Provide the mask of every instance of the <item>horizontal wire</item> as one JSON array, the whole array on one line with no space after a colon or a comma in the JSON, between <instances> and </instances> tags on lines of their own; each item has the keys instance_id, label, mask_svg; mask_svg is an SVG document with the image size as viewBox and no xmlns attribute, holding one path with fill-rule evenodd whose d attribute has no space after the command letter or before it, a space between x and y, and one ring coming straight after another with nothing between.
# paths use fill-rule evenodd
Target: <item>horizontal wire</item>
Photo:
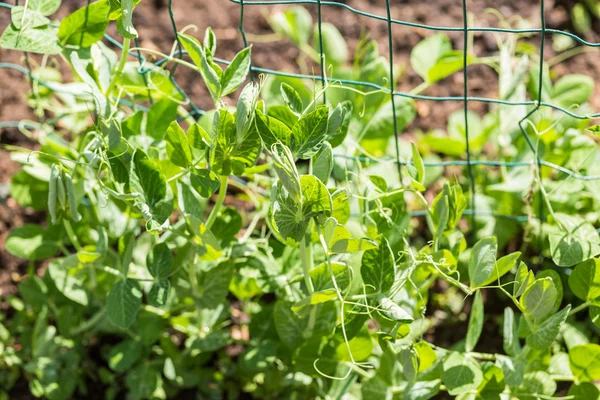
<instances>
[{"instance_id":1,"label":"horizontal wire","mask_svg":"<svg viewBox=\"0 0 600 400\"><path fill-rule=\"evenodd\" d=\"M435 31L450 32L463 32L465 28L461 27L438 26L417 23L395 19L390 19L393 24ZM507 33L522 34L541 33L544 31L540 28L522 29L514 29L490 27L471 27L466 30L469 32L488 32ZM249 6L256 5L270 6L275 5L308 4L317 4L318 0L275 0L271 1L259 0L244 0L244 4ZM388 20L386 17L356 9L346 4L335 1L320 1L322 5L334 6L343 8L355 14L369 18L384 21ZM589 42L574 34L565 31L554 29L545 29L545 32L567 36L586 46L593 47L600 47L600 43ZM241 0L228 0L239 5Z\"/></svg>"}]
</instances>

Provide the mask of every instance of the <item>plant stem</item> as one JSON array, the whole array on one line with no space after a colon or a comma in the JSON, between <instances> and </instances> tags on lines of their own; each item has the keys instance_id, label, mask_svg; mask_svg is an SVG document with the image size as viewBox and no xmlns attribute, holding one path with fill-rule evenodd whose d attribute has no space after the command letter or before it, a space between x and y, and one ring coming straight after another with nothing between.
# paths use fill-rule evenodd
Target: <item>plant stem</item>
<instances>
[{"instance_id":1,"label":"plant stem","mask_svg":"<svg viewBox=\"0 0 600 400\"><path fill-rule=\"evenodd\" d=\"M71 332L71 336L77 336L92 328L93 327L103 319L106 314L106 308L103 307L103 308L96 313L92 318L80 325L74 330Z\"/></svg>"},{"instance_id":2,"label":"plant stem","mask_svg":"<svg viewBox=\"0 0 600 400\"><path fill-rule=\"evenodd\" d=\"M82 247L79 242L69 221L65 219L63 219L63 224L65 228L68 237L71 243L75 248L78 252L82 250Z\"/></svg>"},{"instance_id":3,"label":"plant stem","mask_svg":"<svg viewBox=\"0 0 600 400\"><path fill-rule=\"evenodd\" d=\"M210 229L216 220L216 219L223 204L226 195L228 184L228 176L220 176L220 185L219 194L214 206L207 220L206 225L207 228Z\"/></svg>"},{"instance_id":4,"label":"plant stem","mask_svg":"<svg viewBox=\"0 0 600 400\"><path fill-rule=\"evenodd\" d=\"M115 71L112 79L110 82L105 94L109 96L111 92L114 88L124 69L125 65L127 61L127 56L130 49L130 45L131 41L127 38L123 38L123 46L120 61L116 71Z\"/></svg>"},{"instance_id":5,"label":"plant stem","mask_svg":"<svg viewBox=\"0 0 600 400\"><path fill-rule=\"evenodd\" d=\"M573 315L579 312L580 311L587 309L591 304L589 301L587 301L578 306L574 308L569 312L569 316Z\"/></svg>"},{"instance_id":6,"label":"plant stem","mask_svg":"<svg viewBox=\"0 0 600 400\"><path fill-rule=\"evenodd\" d=\"M314 292L314 288L310 276L310 271L312 268L312 256L311 247L306 245L306 238L304 237L300 243L300 253L301 261L303 269L303 273L306 286L310 295Z\"/></svg>"}]
</instances>

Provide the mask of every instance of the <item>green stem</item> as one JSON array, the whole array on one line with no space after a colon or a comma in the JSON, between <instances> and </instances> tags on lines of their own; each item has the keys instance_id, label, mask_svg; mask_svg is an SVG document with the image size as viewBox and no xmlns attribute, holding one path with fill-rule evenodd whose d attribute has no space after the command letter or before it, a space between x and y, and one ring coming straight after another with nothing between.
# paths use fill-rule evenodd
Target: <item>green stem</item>
<instances>
[{"instance_id":1,"label":"green stem","mask_svg":"<svg viewBox=\"0 0 600 400\"><path fill-rule=\"evenodd\" d=\"M79 242L69 221L65 219L63 219L63 224L65 228L68 237L70 241L75 248L78 252L82 250L82 247Z\"/></svg>"},{"instance_id":2,"label":"green stem","mask_svg":"<svg viewBox=\"0 0 600 400\"><path fill-rule=\"evenodd\" d=\"M312 268L312 256L311 247L306 245L306 238L304 237L300 243L300 256L303 269L303 273L306 286L310 295L314 292L314 287L311 280L310 275L310 271Z\"/></svg>"},{"instance_id":3,"label":"green stem","mask_svg":"<svg viewBox=\"0 0 600 400\"><path fill-rule=\"evenodd\" d=\"M220 185L219 194L214 206L207 220L206 225L207 228L210 229L216 220L216 219L223 204L226 195L228 184L228 176L220 176Z\"/></svg>"},{"instance_id":4,"label":"green stem","mask_svg":"<svg viewBox=\"0 0 600 400\"><path fill-rule=\"evenodd\" d=\"M591 304L592 306L591 302L588 301L574 308L570 311L569 316L573 315L581 311L587 309Z\"/></svg>"},{"instance_id":5,"label":"green stem","mask_svg":"<svg viewBox=\"0 0 600 400\"><path fill-rule=\"evenodd\" d=\"M116 71L115 71L112 79L110 82L105 94L108 97L116 85L117 81L120 77L124 69L125 65L127 61L127 57L130 47L131 40L127 38L123 38L123 46L120 61Z\"/></svg>"},{"instance_id":6,"label":"green stem","mask_svg":"<svg viewBox=\"0 0 600 400\"><path fill-rule=\"evenodd\" d=\"M76 329L71 332L71 336L75 336L79 335L88 330L92 328L104 318L106 314L106 308L103 308L97 312L92 318L80 325Z\"/></svg>"}]
</instances>

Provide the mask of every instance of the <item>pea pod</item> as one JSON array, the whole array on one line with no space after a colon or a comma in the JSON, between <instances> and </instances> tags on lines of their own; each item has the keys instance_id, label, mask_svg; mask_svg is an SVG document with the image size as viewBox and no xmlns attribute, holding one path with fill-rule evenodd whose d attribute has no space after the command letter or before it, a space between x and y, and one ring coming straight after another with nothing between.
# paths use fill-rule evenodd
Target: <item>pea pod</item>
<instances>
[{"instance_id":1,"label":"pea pod","mask_svg":"<svg viewBox=\"0 0 600 400\"><path fill-rule=\"evenodd\" d=\"M77 209L77 201L73 182L72 178L69 174L65 172L64 175L65 183L69 205L69 209L71 217L75 222L79 222L81 220L81 216Z\"/></svg>"},{"instance_id":2,"label":"pea pod","mask_svg":"<svg viewBox=\"0 0 600 400\"><path fill-rule=\"evenodd\" d=\"M59 181L59 172L57 164L53 164L51 170L49 185L48 204L48 209L51 219L52 224L55 224L57 220L57 189Z\"/></svg>"}]
</instances>

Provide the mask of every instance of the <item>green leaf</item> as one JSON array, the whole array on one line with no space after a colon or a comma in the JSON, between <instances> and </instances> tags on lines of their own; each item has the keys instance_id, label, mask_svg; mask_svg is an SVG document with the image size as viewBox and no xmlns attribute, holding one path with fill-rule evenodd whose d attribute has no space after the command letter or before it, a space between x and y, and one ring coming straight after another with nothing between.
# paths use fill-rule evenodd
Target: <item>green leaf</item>
<instances>
[{"instance_id":1,"label":"green leaf","mask_svg":"<svg viewBox=\"0 0 600 400\"><path fill-rule=\"evenodd\" d=\"M459 184L456 182L445 182L442 192L439 193L434 200L431 207L432 213L432 218L436 226L441 226L440 221L442 221L440 212L444 208L437 205L446 197L448 202L448 219L444 232L447 233L451 232L458 224L466 207L466 199Z\"/></svg>"},{"instance_id":2,"label":"green leaf","mask_svg":"<svg viewBox=\"0 0 600 400\"><path fill-rule=\"evenodd\" d=\"M440 34L435 34L423 40L413 47L410 57L411 66L425 81L429 81L429 71L438 61L442 56L452 51L452 44L449 38L445 34L439 33Z\"/></svg>"},{"instance_id":3,"label":"green leaf","mask_svg":"<svg viewBox=\"0 0 600 400\"><path fill-rule=\"evenodd\" d=\"M297 242L301 241L305 234L307 229L309 220L303 216L300 203L287 194L284 190L279 190L279 192L272 207L272 214L277 230L284 240L290 238Z\"/></svg>"},{"instance_id":4,"label":"green leaf","mask_svg":"<svg viewBox=\"0 0 600 400\"><path fill-rule=\"evenodd\" d=\"M70 53L70 60L75 70L81 79L90 87L91 91L97 111L101 116L108 117L110 106L103 92L101 91L93 77L91 76L86 68L85 63L80 58L77 52L74 51Z\"/></svg>"},{"instance_id":5,"label":"green leaf","mask_svg":"<svg viewBox=\"0 0 600 400\"><path fill-rule=\"evenodd\" d=\"M320 149L323 142L326 138L328 123L329 112L327 106L320 106L315 110L303 116L293 128L291 134L290 147L295 157L302 159L308 159L315 155Z\"/></svg>"},{"instance_id":6,"label":"green leaf","mask_svg":"<svg viewBox=\"0 0 600 400\"><path fill-rule=\"evenodd\" d=\"M56 241L50 239L49 235L45 232L43 228L38 225L32 224L25 224L20 227L13 229L8 236L5 243L6 250L11 254L17 257L33 261L41 260L52 257L56 253L58 249Z\"/></svg>"},{"instance_id":7,"label":"green leaf","mask_svg":"<svg viewBox=\"0 0 600 400\"><path fill-rule=\"evenodd\" d=\"M132 23L132 16L134 5L134 0L120 0L121 6L121 15L117 21L117 27L119 32L123 37L131 39L138 37L138 34Z\"/></svg>"},{"instance_id":8,"label":"green leaf","mask_svg":"<svg viewBox=\"0 0 600 400\"><path fill-rule=\"evenodd\" d=\"M508 355L513 356L519 353L520 349L519 337L517 330L517 326L514 315L514 311L509 307L504 308L503 331L503 346L504 350Z\"/></svg>"},{"instance_id":9,"label":"green leaf","mask_svg":"<svg viewBox=\"0 0 600 400\"><path fill-rule=\"evenodd\" d=\"M508 386L515 387L520 385L523 381L526 366L524 360L522 359L519 360L505 356L506 355L496 354L495 356L496 360L496 364L502 369L504 376L505 381Z\"/></svg>"},{"instance_id":10,"label":"green leaf","mask_svg":"<svg viewBox=\"0 0 600 400\"><path fill-rule=\"evenodd\" d=\"M42 27L49 24L50 20L42 14L32 9L29 4L27 8L23 6L14 6L11 10L11 20L12 24L17 30L21 30L24 28L37 28Z\"/></svg>"},{"instance_id":11,"label":"green leaf","mask_svg":"<svg viewBox=\"0 0 600 400\"><path fill-rule=\"evenodd\" d=\"M564 292L561 278L559 274L554 270L549 269L540 272L536 275L536 279L544 278L548 277L552 279L552 282L556 289L557 295L551 313L556 313L559 309L563 299Z\"/></svg>"},{"instance_id":12,"label":"green leaf","mask_svg":"<svg viewBox=\"0 0 600 400\"><path fill-rule=\"evenodd\" d=\"M473 247L469 261L468 270L472 288L480 287L484 283L492 276L496 263L496 256L498 248L496 237L490 237L479 240Z\"/></svg>"},{"instance_id":13,"label":"green leaf","mask_svg":"<svg viewBox=\"0 0 600 400\"><path fill-rule=\"evenodd\" d=\"M211 66L209 63L205 50L197 39L185 34L178 34L180 40L183 46L190 56L195 65L197 66L202 77L214 102L217 103L221 96L222 90L221 80L219 76Z\"/></svg>"},{"instance_id":14,"label":"green leaf","mask_svg":"<svg viewBox=\"0 0 600 400\"><path fill-rule=\"evenodd\" d=\"M178 104L169 98L165 97L156 102L151 106L147 116L146 129L147 134L154 139L159 140L163 139L164 136L170 126L177 116L177 112Z\"/></svg>"},{"instance_id":15,"label":"green leaf","mask_svg":"<svg viewBox=\"0 0 600 400\"><path fill-rule=\"evenodd\" d=\"M526 315L536 321L540 321L552 311L557 295L557 290L553 283L551 278L542 278L536 280L524 293L520 299L520 303L523 308Z\"/></svg>"},{"instance_id":16,"label":"green leaf","mask_svg":"<svg viewBox=\"0 0 600 400\"><path fill-rule=\"evenodd\" d=\"M153 219L161 223L167 220L173 210L172 196L167 196L168 192L167 184L164 176L155 162L151 159L140 149L136 149L131 163L130 184L132 191L139 194L141 203L139 206L143 211L147 207L145 219Z\"/></svg>"},{"instance_id":17,"label":"green leaf","mask_svg":"<svg viewBox=\"0 0 600 400\"><path fill-rule=\"evenodd\" d=\"M282 81L280 88L281 94L284 101L291 111L299 115L304 111L304 106L301 98L297 91L290 85Z\"/></svg>"},{"instance_id":18,"label":"green leaf","mask_svg":"<svg viewBox=\"0 0 600 400\"><path fill-rule=\"evenodd\" d=\"M464 68L464 55L463 51L453 50L441 56L432 67L428 70L426 81L430 83L434 83L443 79ZM467 58L466 60L468 66L473 59L472 54L467 54Z\"/></svg>"},{"instance_id":19,"label":"green leaf","mask_svg":"<svg viewBox=\"0 0 600 400\"><path fill-rule=\"evenodd\" d=\"M121 270L125 277L128 273L136 243L136 238L134 232L129 232L120 237L118 243L119 256L121 260Z\"/></svg>"},{"instance_id":20,"label":"green leaf","mask_svg":"<svg viewBox=\"0 0 600 400\"><path fill-rule=\"evenodd\" d=\"M70 45L82 47L88 47L102 39L108 25L109 2L105 0L101 0L79 9L69 15L62 20L58 32L58 37L62 46Z\"/></svg>"},{"instance_id":21,"label":"green leaf","mask_svg":"<svg viewBox=\"0 0 600 400\"><path fill-rule=\"evenodd\" d=\"M240 175L244 173L245 168L252 166L258 157L261 147L261 141L254 123L245 133L243 137L238 138L234 116L228 111L224 109L220 109L215 115L213 123L213 138L214 144L210 155L211 165L217 174L227 176L231 174Z\"/></svg>"},{"instance_id":22,"label":"green leaf","mask_svg":"<svg viewBox=\"0 0 600 400\"><path fill-rule=\"evenodd\" d=\"M173 267L173 256L171 251L166 243L162 242L153 246L146 259L146 262L148 270L153 277L158 280L166 279L169 275Z\"/></svg>"},{"instance_id":23,"label":"green leaf","mask_svg":"<svg viewBox=\"0 0 600 400\"><path fill-rule=\"evenodd\" d=\"M28 9L36 12L42 15L47 16L51 15L57 12L61 4L61 0L30 0L28 3Z\"/></svg>"},{"instance_id":24,"label":"green leaf","mask_svg":"<svg viewBox=\"0 0 600 400\"><path fill-rule=\"evenodd\" d=\"M284 146L289 146L291 137L291 129L287 127L287 125L275 118L264 115L258 108L256 111L255 121L257 130L266 148L271 149L277 142L281 142Z\"/></svg>"},{"instance_id":25,"label":"green leaf","mask_svg":"<svg viewBox=\"0 0 600 400\"><path fill-rule=\"evenodd\" d=\"M600 390L595 384L588 382L582 382L571 385L568 392L568 396L572 396L573 400L581 400L596 399L596 400L600 398Z\"/></svg>"},{"instance_id":26,"label":"green leaf","mask_svg":"<svg viewBox=\"0 0 600 400\"><path fill-rule=\"evenodd\" d=\"M329 192L323 183L315 177L311 175L304 175L300 177L300 182L302 197L302 215L305 220L318 217L328 217L331 215L332 207L332 202Z\"/></svg>"},{"instance_id":27,"label":"green leaf","mask_svg":"<svg viewBox=\"0 0 600 400\"><path fill-rule=\"evenodd\" d=\"M413 322L414 318L407 312L401 307L392 300L385 297L381 297L379 301L380 303L379 307L381 314L393 321L399 322L405 324L409 324Z\"/></svg>"},{"instance_id":28,"label":"green leaf","mask_svg":"<svg viewBox=\"0 0 600 400\"><path fill-rule=\"evenodd\" d=\"M50 26L45 26L38 28L31 28L27 27L19 31L13 24L8 24L0 39L0 48L9 49L40 54L46 54L50 55L59 54L62 50L58 42L57 29Z\"/></svg>"},{"instance_id":29,"label":"green leaf","mask_svg":"<svg viewBox=\"0 0 600 400\"><path fill-rule=\"evenodd\" d=\"M575 378L581 382L593 382L600 379L600 345L590 343L586 344L580 345L571 348L569 351L569 364Z\"/></svg>"},{"instance_id":30,"label":"green leaf","mask_svg":"<svg viewBox=\"0 0 600 400\"><path fill-rule=\"evenodd\" d=\"M108 356L108 365L114 372L122 373L130 369L138 360L142 354L142 345L140 341L128 339L130 340L125 340L119 343L112 348Z\"/></svg>"},{"instance_id":31,"label":"green leaf","mask_svg":"<svg viewBox=\"0 0 600 400\"><path fill-rule=\"evenodd\" d=\"M520 393L519 397L525 400L535 400L550 397L556 392L557 387L556 383L549 374L543 371L527 372L524 377L523 382L519 387L515 389L515 392ZM526 395L530 393L530 397Z\"/></svg>"},{"instance_id":32,"label":"green leaf","mask_svg":"<svg viewBox=\"0 0 600 400\"><path fill-rule=\"evenodd\" d=\"M199 124L195 123L190 126L187 133L188 135L188 139L189 145L195 149L204 150L210 146L211 139L209 135Z\"/></svg>"},{"instance_id":33,"label":"green leaf","mask_svg":"<svg viewBox=\"0 0 600 400\"><path fill-rule=\"evenodd\" d=\"M418 381L408 390L404 393L402 399L405 400L428 400L435 397L439 393L441 384L440 378L428 381Z\"/></svg>"},{"instance_id":34,"label":"green leaf","mask_svg":"<svg viewBox=\"0 0 600 400\"><path fill-rule=\"evenodd\" d=\"M558 266L565 267L571 266L580 263L600 254L600 237L593 225L579 217L556 213L555 216L560 227L554 228L549 234L550 248L553 260Z\"/></svg>"},{"instance_id":35,"label":"green leaf","mask_svg":"<svg viewBox=\"0 0 600 400\"><path fill-rule=\"evenodd\" d=\"M190 147L188 143L188 139L183 130L176 121L172 121L168 128L165 140L166 140L167 154L172 163L183 168L188 168L192 162L192 156Z\"/></svg>"},{"instance_id":36,"label":"green leaf","mask_svg":"<svg viewBox=\"0 0 600 400\"><path fill-rule=\"evenodd\" d=\"M594 125L587 128L586 129L586 130L597 135L600 135L600 125Z\"/></svg>"},{"instance_id":37,"label":"green leaf","mask_svg":"<svg viewBox=\"0 0 600 400\"><path fill-rule=\"evenodd\" d=\"M555 84L552 94L553 102L566 108L570 108L575 105L582 105L590 98L594 90L594 81L590 76L579 74L572 74L561 77Z\"/></svg>"},{"instance_id":38,"label":"green leaf","mask_svg":"<svg viewBox=\"0 0 600 400\"><path fill-rule=\"evenodd\" d=\"M321 29L323 45L323 52L325 56L326 68L331 64L338 65L344 64L348 58L348 48L345 39L336 27L336 26L330 23L325 22L321 24ZM321 51L319 36L319 26L315 24L313 36L313 47L317 52Z\"/></svg>"},{"instance_id":39,"label":"green leaf","mask_svg":"<svg viewBox=\"0 0 600 400\"><path fill-rule=\"evenodd\" d=\"M282 185L291 195L294 199L299 200L301 199L301 191L300 178L291 151L285 146L280 143L276 143L271 147L271 151L273 159L273 165L276 172Z\"/></svg>"},{"instance_id":40,"label":"green leaf","mask_svg":"<svg viewBox=\"0 0 600 400\"><path fill-rule=\"evenodd\" d=\"M425 169L423 161L419 152L415 144L411 142L412 155L413 165L409 164L406 166L408 170L411 181L416 190L421 191L425 191L425 185L424 187L425 177Z\"/></svg>"},{"instance_id":41,"label":"green leaf","mask_svg":"<svg viewBox=\"0 0 600 400\"><path fill-rule=\"evenodd\" d=\"M84 306L88 306L88 295L84 283L86 279L86 273L84 269L80 267L78 259L76 255L72 255L65 258L53 260L49 265L48 272L56 287L64 296L73 301Z\"/></svg>"},{"instance_id":42,"label":"green leaf","mask_svg":"<svg viewBox=\"0 0 600 400\"><path fill-rule=\"evenodd\" d=\"M199 281L199 290L200 298L198 300L201 307L214 309L225 301L226 297L229 292L229 287L233 276L234 266L233 262L228 260L216 265L208 271L201 273Z\"/></svg>"},{"instance_id":43,"label":"green leaf","mask_svg":"<svg viewBox=\"0 0 600 400\"><path fill-rule=\"evenodd\" d=\"M491 275L483 282L482 282L480 286L486 286L492 283L496 282L513 268L514 268L518 260L521 256L521 252L515 252L502 257L495 262L495 268Z\"/></svg>"},{"instance_id":44,"label":"green leaf","mask_svg":"<svg viewBox=\"0 0 600 400\"><path fill-rule=\"evenodd\" d=\"M337 222L335 218L329 218L324 225L323 233L329 252L333 254L350 253L363 251L372 249L377 247L377 243L371 239L365 238L357 239L353 238L347 228Z\"/></svg>"},{"instance_id":45,"label":"green leaf","mask_svg":"<svg viewBox=\"0 0 600 400\"><path fill-rule=\"evenodd\" d=\"M545 320L534 329L536 330L527 337L527 344L534 348L543 350L548 348L551 346L559 332L561 326L566 320L571 309L570 304L555 314L554 314Z\"/></svg>"},{"instance_id":46,"label":"green leaf","mask_svg":"<svg viewBox=\"0 0 600 400\"><path fill-rule=\"evenodd\" d=\"M278 336L285 345L292 349L296 348L304 341L303 332L305 331L306 327L305 321L301 320L291 309L291 304L283 301L278 301L273 308L273 319Z\"/></svg>"},{"instance_id":47,"label":"green leaf","mask_svg":"<svg viewBox=\"0 0 600 400\"><path fill-rule=\"evenodd\" d=\"M483 300L481 295L481 291L477 291L473 302L469 318L469 324L467 333L466 337L465 348L468 353L474 350L482 332L484 319L485 318Z\"/></svg>"},{"instance_id":48,"label":"green leaf","mask_svg":"<svg viewBox=\"0 0 600 400\"><path fill-rule=\"evenodd\" d=\"M236 120L236 134L238 145L243 139L250 129L256 129L254 122L255 112L257 105L259 90L259 86L253 83L250 83L245 86L238 100L235 118Z\"/></svg>"},{"instance_id":49,"label":"green leaf","mask_svg":"<svg viewBox=\"0 0 600 400\"><path fill-rule=\"evenodd\" d=\"M209 198L219 189L220 185L219 179L217 175L212 171L208 169L193 169L190 178L190 182L192 186L195 190L201 196L205 198Z\"/></svg>"},{"instance_id":50,"label":"green leaf","mask_svg":"<svg viewBox=\"0 0 600 400\"><path fill-rule=\"evenodd\" d=\"M326 184L330 176L333 169L333 157L331 145L327 142L324 142L323 146L322 146L320 151L313 157L313 174L321 181Z\"/></svg>"},{"instance_id":51,"label":"green leaf","mask_svg":"<svg viewBox=\"0 0 600 400\"><path fill-rule=\"evenodd\" d=\"M106 307L109 320L114 324L122 329L126 329L135 322L137 314L141 305L142 297L141 287L137 281L132 279L126 279L116 283L108 295Z\"/></svg>"},{"instance_id":52,"label":"green leaf","mask_svg":"<svg viewBox=\"0 0 600 400\"><path fill-rule=\"evenodd\" d=\"M332 262L330 271L328 263L322 263L311 270L309 274L311 278L315 292L324 291L330 289L334 289L335 287L332 280L332 273L336 280L337 286L341 290L343 291L349 287L351 280L351 273L347 265L342 263Z\"/></svg>"},{"instance_id":53,"label":"green leaf","mask_svg":"<svg viewBox=\"0 0 600 400\"><path fill-rule=\"evenodd\" d=\"M148 295L149 304L156 307L166 306L170 288L170 284L169 280L164 279L154 283Z\"/></svg>"},{"instance_id":54,"label":"green leaf","mask_svg":"<svg viewBox=\"0 0 600 400\"><path fill-rule=\"evenodd\" d=\"M286 9L285 11L274 14L269 21L274 30L278 33L289 38L297 44L306 43L308 40L312 31L312 18L309 12L303 7L297 6Z\"/></svg>"},{"instance_id":55,"label":"green leaf","mask_svg":"<svg viewBox=\"0 0 600 400\"><path fill-rule=\"evenodd\" d=\"M191 241L197 246L197 254L200 260L213 261L218 260L222 255L222 251L219 242L213 233L197 218L192 215L188 217L188 225L194 236Z\"/></svg>"},{"instance_id":56,"label":"green leaf","mask_svg":"<svg viewBox=\"0 0 600 400\"><path fill-rule=\"evenodd\" d=\"M395 133L399 133L403 131L407 125L413 121L416 115L416 106L412 100L403 98L396 98L394 102L396 113L396 118L397 132L394 132L394 108L391 101L384 103L368 121L361 133L361 137L368 139L388 138L393 136Z\"/></svg>"},{"instance_id":57,"label":"green leaf","mask_svg":"<svg viewBox=\"0 0 600 400\"><path fill-rule=\"evenodd\" d=\"M577 265L569 276L568 283L571 290L575 296L584 301L594 301L600 297L600 260L596 259L591 259Z\"/></svg>"},{"instance_id":58,"label":"green leaf","mask_svg":"<svg viewBox=\"0 0 600 400\"><path fill-rule=\"evenodd\" d=\"M394 283L396 270L393 254L390 245L386 239L382 238L381 244L378 248L365 251L362 257L360 272L364 283L369 290L381 293L385 293L390 290Z\"/></svg>"},{"instance_id":59,"label":"green leaf","mask_svg":"<svg viewBox=\"0 0 600 400\"><path fill-rule=\"evenodd\" d=\"M473 359L456 352L451 352L443 361L442 382L447 388L449 394L453 396L475 390L480 384L483 378L483 374L477 362Z\"/></svg>"},{"instance_id":60,"label":"green leaf","mask_svg":"<svg viewBox=\"0 0 600 400\"><path fill-rule=\"evenodd\" d=\"M225 70L221 79L221 88L222 86L221 96L225 96L233 92L239 88L246 79L250 69L251 57L251 48L247 47L237 53L229 66Z\"/></svg>"}]
</instances>

